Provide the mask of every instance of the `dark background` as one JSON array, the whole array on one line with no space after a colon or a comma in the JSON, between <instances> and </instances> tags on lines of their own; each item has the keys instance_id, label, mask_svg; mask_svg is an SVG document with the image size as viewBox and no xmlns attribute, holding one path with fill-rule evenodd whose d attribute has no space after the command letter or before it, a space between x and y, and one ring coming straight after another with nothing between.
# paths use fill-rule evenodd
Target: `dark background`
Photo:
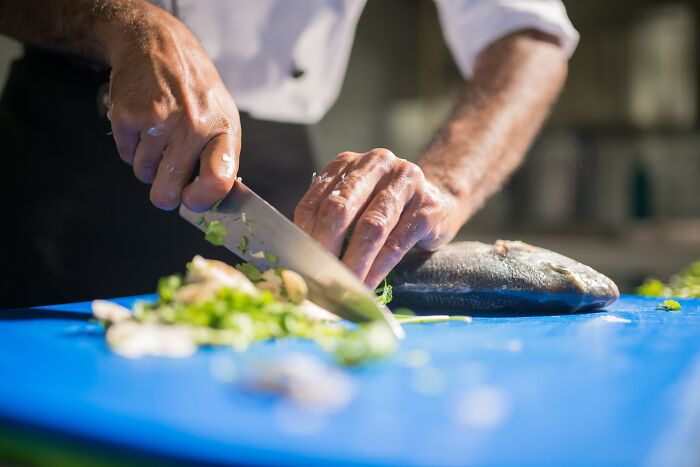
<instances>
[{"instance_id":1,"label":"dark background","mask_svg":"<svg viewBox=\"0 0 700 467\"><path fill-rule=\"evenodd\" d=\"M555 250L585 262L613 278L624 292L629 292L648 275L664 279L700 256L700 97L699 48L700 7L694 1L590 0L565 1L571 20L581 34L581 42L570 64L569 81L550 119L519 172L462 231L461 238L492 241L498 238L520 239ZM443 39L434 5L430 0L370 0L361 18L344 86L338 102L322 122L313 129L319 169L341 150L363 151L381 145L408 159L415 158L446 115L461 79ZM9 61L21 52L17 44L0 36L0 86L4 83Z\"/></svg>"}]
</instances>

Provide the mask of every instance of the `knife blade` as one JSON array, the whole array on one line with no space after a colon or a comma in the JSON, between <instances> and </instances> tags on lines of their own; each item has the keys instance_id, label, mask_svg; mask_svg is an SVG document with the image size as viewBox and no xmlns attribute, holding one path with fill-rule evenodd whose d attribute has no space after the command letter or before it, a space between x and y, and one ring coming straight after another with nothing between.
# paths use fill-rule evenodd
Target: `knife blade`
<instances>
[{"instance_id":1,"label":"knife blade","mask_svg":"<svg viewBox=\"0 0 700 467\"><path fill-rule=\"evenodd\" d=\"M182 204L179 212L183 218L201 230L206 231L208 223L216 220L223 224L228 232L223 245L237 256L264 271L272 267L284 267L299 273L307 282L310 300L338 316L353 322L379 321L385 323L397 339L401 339L406 335L388 308L377 301L376 297L344 264L268 203L238 180L229 195L211 210L201 213L195 213Z\"/></svg>"}]
</instances>

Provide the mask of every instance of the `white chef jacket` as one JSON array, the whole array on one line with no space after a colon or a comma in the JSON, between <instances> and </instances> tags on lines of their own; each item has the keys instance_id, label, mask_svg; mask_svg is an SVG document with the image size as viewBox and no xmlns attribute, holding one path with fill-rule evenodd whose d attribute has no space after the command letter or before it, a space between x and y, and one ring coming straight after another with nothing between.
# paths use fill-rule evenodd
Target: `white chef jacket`
<instances>
[{"instance_id":1,"label":"white chef jacket","mask_svg":"<svg viewBox=\"0 0 700 467\"><path fill-rule=\"evenodd\" d=\"M158 2L171 9L197 36L219 71L224 82L240 109L259 119L300 123L315 123L323 117L338 97L347 65L358 19L367 0L163 0ZM533 28L558 37L566 54L571 56L580 38L572 25L560 0L435 0L446 41L463 76L467 79L472 75L475 61L479 53L493 41L514 31Z\"/></svg>"}]
</instances>

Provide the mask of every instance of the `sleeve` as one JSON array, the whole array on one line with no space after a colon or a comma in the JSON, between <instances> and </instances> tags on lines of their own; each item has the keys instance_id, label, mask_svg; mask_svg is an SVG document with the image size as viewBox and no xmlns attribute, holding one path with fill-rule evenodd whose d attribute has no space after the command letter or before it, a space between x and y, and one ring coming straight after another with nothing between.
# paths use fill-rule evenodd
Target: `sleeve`
<instances>
[{"instance_id":1,"label":"sleeve","mask_svg":"<svg viewBox=\"0 0 700 467\"><path fill-rule=\"evenodd\" d=\"M535 29L559 38L564 51L569 58L573 53L579 41L579 35L571 23L561 0L435 0L445 39L462 74L466 79L473 75L475 61L481 51L494 41L510 33L524 29Z\"/></svg>"}]
</instances>

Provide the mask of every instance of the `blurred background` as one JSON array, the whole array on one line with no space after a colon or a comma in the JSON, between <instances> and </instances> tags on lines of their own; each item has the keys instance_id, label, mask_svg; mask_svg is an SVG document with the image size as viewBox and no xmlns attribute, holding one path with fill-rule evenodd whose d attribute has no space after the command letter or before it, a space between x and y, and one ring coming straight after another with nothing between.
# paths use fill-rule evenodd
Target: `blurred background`
<instances>
[{"instance_id":1,"label":"blurred background","mask_svg":"<svg viewBox=\"0 0 700 467\"><path fill-rule=\"evenodd\" d=\"M552 115L519 172L462 231L459 238L491 242L498 238L519 239L563 253L604 272L616 281L623 292L630 292L649 275L664 279L700 256L700 6L696 1L608 0L569 1L564 2L582 40L570 63L569 80ZM434 4L429 0L370 0L362 16L341 96L326 118L313 129L320 168L343 150L365 151L374 147L386 147L408 159L414 159L450 110L452 100L462 81L441 34ZM0 87L4 84L9 61L22 52L18 44L0 36Z\"/></svg>"}]
</instances>

